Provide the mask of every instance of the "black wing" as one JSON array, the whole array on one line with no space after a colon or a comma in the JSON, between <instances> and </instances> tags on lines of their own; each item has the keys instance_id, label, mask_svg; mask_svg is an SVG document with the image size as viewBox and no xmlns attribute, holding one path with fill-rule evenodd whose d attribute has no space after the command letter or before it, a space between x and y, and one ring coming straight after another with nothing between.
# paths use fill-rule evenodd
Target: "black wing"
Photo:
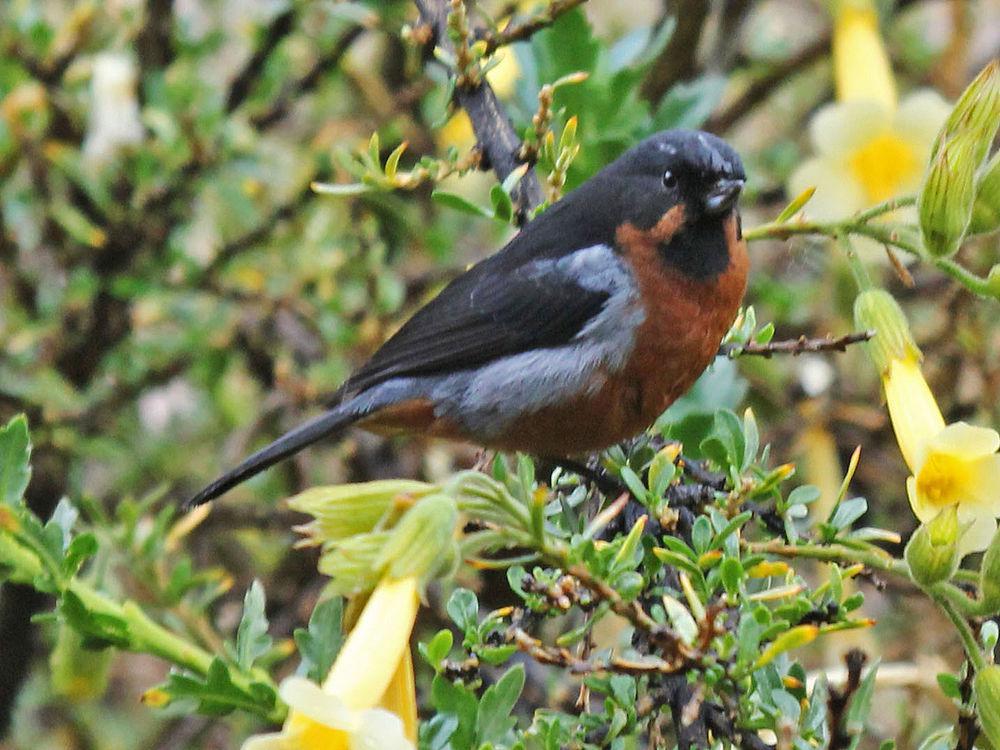
<instances>
[{"instance_id":1,"label":"black wing","mask_svg":"<svg viewBox=\"0 0 1000 750\"><path fill-rule=\"evenodd\" d=\"M453 281L435 298L422 308L363 365L339 390L335 401L345 394L359 392L393 377L447 373L473 367L498 358L538 348L558 346L571 340L602 307L609 295L603 291L587 289L565 274L544 271L542 266L525 257L524 249L509 246L505 250L483 261Z\"/></svg>"}]
</instances>

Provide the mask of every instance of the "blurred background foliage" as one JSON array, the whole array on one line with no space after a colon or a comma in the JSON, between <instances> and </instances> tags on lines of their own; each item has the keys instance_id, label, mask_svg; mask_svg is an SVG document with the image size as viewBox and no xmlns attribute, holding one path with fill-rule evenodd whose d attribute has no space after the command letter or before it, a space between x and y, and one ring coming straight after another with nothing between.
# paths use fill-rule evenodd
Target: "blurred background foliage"
<instances>
[{"instance_id":1,"label":"blurred background foliage","mask_svg":"<svg viewBox=\"0 0 1000 750\"><path fill-rule=\"evenodd\" d=\"M435 201L429 181L407 190L332 197L313 192L311 182L350 182L346 154L363 152L377 131L383 158L406 140L405 167L423 156L462 160L475 143L464 115L450 110L446 76L411 43L416 12L411 3L260 0L5 0L0 15L0 419L26 411L35 447L28 503L45 518L64 494L103 509L105 538L95 575L206 642L235 627L250 578L265 581L273 636L282 639L305 621L322 586L312 554L291 550L293 515L275 502L312 483L403 476L437 479L476 460L474 449L416 440L382 440L358 432L342 444L317 447L233 491L196 527L165 541L160 513L246 453L292 426L453 273L497 248L513 230L506 222L471 216ZM529 39L511 46L489 77L520 133L530 133L541 86L582 70L589 76L556 89L550 111L555 134L575 115L580 150L565 179L569 190L640 138L665 126L705 127L728 138L745 158L749 179L743 226L771 219L789 199L782 186L808 150L805 122L832 94L829 18L819 0L644 0L627 3L592 0ZM853 447L864 448L854 487L870 499L872 521L907 533L916 524L906 509L905 470L862 351L838 355L718 363L682 408L752 405L775 455L799 461L801 479L835 491ZM56 646L56 628L30 618L48 607L44 595L7 584L0 594L0 732L14 748L232 747L253 724L145 709L136 697L164 677L165 666L147 657L116 654L103 698L49 679L73 645ZM947 421L1000 422L1000 315L933 269L915 268L908 284L882 262L883 280L907 308ZM901 91L928 84L952 99L1000 46L999 0L901 0L882 3L885 31ZM825 241L756 243L748 299L781 338L849 332L853 291L847 270ZM950 634L901 589L871 590L866 611L881 623L860 638L875 639L885 660L913 666L876 718L902 745L950 708L928 686L936 660L958 660ZM440 188L487 206L493 175L477 172L445 178ZM481 1L479 21L548 5ZM968 243L962 261L971 268L988 269L995 242ZM837 661L853 635L810 655L817 668ZM203 599L181 603L169 583L187 575ZM535 675L524 700L544 703L547 686Z\"/></svg>"}]
</instances>

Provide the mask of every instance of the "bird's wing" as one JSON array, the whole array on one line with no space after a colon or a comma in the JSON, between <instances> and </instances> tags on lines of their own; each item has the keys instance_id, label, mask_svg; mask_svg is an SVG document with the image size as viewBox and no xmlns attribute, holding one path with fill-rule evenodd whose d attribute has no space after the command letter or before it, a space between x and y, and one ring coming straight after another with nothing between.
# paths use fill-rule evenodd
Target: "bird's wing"
<instances>
[{"instance_id":1,"label":"bird's wing","mask_svg":"<svg viewBox=\"0 0 1000 750\"><path fill-rule=\"evenodd\" d=\"M501 252L477 265L453 281L434 299L422 308L363 365L340 389L338 396L359 392L393 377L449 373L472 367L503 357L537 348L554 347L568 342L599 312L609 296L608 291L588 287L586 280L552 259L524 259L523 255Z\"/></svg>"}]
</instances>

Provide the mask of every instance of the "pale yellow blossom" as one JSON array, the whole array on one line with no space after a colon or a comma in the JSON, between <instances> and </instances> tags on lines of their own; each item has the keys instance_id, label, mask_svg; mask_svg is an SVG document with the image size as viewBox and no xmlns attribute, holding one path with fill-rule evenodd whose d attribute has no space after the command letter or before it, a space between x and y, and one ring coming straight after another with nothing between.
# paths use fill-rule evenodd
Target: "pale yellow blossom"
<instances>
[{"instance_id":1,"label":"pale yellow blossom","mask_svg":"<svg viewBox=\"0 0 1000 750\"><path fill-rule=\"evenodd\" d=\"M302 677L287 678L281 685L280 696L291 709L281 732L252 737L244 743L242 750L411 750L415 748L417 723L415 693L409 639L418 609L418 579L411 576L397 580L383 580L375 589L340 652L322 687Z\"/></svg>"},{"instance_id":2,"label":"pale yellow blossom","mask_svg":"<svg viewBox=\"0 0 1000 750\"><path fill-rule=\"evenodd\" d=\"M815 114L809 125L810 142L815 155L803 162L789 179L789 194L797 195L807 188L815 186L816 192L806 209L811 218L818 220L842 219L880 202L918 190L935 137L950 112L948 103L933 90L921 89L898 101L890 64L880 35L876 13L870 3L859 0L841 0L835 11L833 51L837 101L824 107ZM897 221L913 221L916 215L914 209L904 209L891 217Z\"/></svg>"}]
</instances>

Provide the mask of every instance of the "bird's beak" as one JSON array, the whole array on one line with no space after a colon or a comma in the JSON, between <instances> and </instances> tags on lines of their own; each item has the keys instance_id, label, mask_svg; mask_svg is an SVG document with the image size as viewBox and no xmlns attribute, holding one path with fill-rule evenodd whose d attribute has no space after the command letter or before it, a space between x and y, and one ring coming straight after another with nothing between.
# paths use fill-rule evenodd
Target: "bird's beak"
<instances>
[{"instance_id":1,"label":"bird's beak","mask_svg":"<svg viewBox=\"0 0 1000 750\"><path fill-rule=\"evenodd\" d=\"M704 208L707 214L722 215L728 213L735 205L741 193L745 181L741 179L719 179L708 193L704 202Z\"/></svg>"}]
</instances>

